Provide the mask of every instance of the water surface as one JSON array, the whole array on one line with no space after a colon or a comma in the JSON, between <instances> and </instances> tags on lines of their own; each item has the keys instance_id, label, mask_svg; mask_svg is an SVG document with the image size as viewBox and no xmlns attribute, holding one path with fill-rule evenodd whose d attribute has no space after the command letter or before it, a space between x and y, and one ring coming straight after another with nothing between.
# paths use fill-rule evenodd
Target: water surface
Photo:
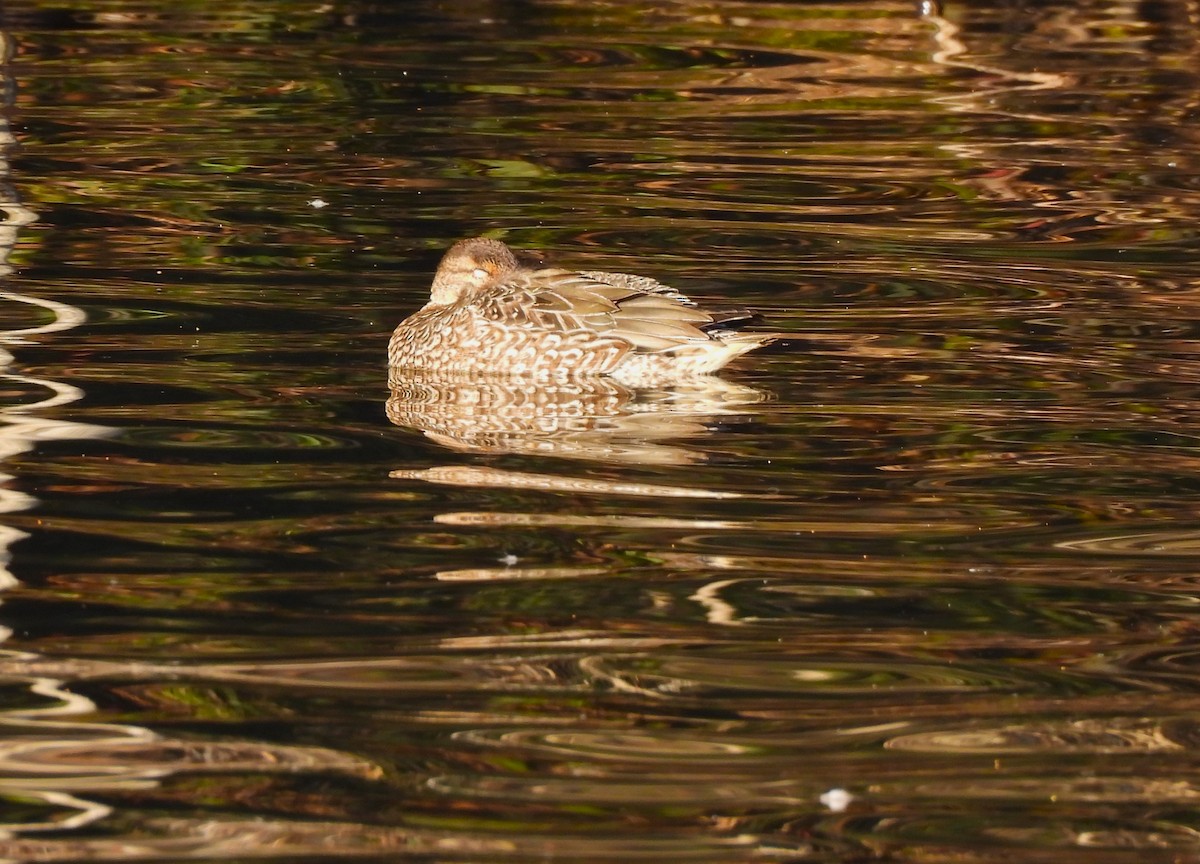
<instances>
[{"instance_id":1,"label":"water surface","mask_svg":"<svg viewBox=\"0 0 1200 864\"><path fill-rule=\"evenodd\" d=\"M916 5L886 2L489 2L177 4L15 0L0 13L8 60L0 299L0 626L0 858L41 861L378 857L446 861L1180 861L1197 854L1200 555L1197 314L1196 11L1189 2ZM454 240L481 232L581 267L646 274L710 301L750 305L791 341L738 361L719 381L638 393L604 382L539 390L390 381L383 358L389 330L424 301L439 254Z\"/></svg>"}]
</instances>

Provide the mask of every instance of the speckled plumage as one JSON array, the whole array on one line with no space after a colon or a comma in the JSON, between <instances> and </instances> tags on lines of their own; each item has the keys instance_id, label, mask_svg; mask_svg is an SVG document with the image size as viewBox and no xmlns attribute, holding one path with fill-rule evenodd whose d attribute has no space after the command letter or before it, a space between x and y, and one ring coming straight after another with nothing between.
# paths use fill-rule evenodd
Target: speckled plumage
<instances>
[{"instance_id":1,"label":"speckled plumage","mask_svg":"<svg viewBox=\"0 0 1200 864\"><path fill-rule=\"evenodd\" d=\"M746 312L712 313L704 310L680 293L649 278L627 274L524 267L505 244L483 237L456 242L442 259L432 285L430 302L395 328L388 346L389 366L453 376L504 375L557 379L606 375L633 385L682 379L714 372L737 356L772 341L774 334L742 334L731 329L751 317Z\"/></svg>"}]
</instances>

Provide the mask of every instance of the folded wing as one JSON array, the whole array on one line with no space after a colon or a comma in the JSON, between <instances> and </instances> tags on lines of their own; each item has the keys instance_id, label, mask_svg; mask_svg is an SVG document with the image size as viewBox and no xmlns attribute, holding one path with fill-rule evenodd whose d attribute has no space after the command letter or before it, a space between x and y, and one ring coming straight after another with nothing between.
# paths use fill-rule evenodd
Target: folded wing
<instances>
[{"instance_id":1,"label":"folded wing","mask_svg":"<svg viewBox=\"0 0 1200 864\"><path fill-rule=\"evenodd\" d=\"M473 304L484 317L531 329L564 332L589 331L598 336L625 340L639 353L669 352L719 339L739 323L749 320L753 316L744 310L705 311L677 291L646 277L596 271L578 272L555 269L539 269L516 274L506 283L481 292Z\"/></svg>"}]
</instances>

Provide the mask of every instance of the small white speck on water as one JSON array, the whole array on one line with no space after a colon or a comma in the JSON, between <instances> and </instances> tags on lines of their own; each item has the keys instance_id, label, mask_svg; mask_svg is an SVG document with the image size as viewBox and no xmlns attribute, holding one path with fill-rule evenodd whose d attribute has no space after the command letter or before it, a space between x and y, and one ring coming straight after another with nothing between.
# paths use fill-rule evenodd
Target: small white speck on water
<instances>
[{"instance_id":1,"label":"small white speck on water","mask_svg":"<svg viewBox=\"0 0 1200 864\"><path fill-rule=\"evenodd\" d=\"M318 197L312 199L307 202L309 206L315 209L320 209L328 206L329 203Z\"/></svg>"},{"instance_id":2,"label":"small white speck on water","mask_svg":"<svg viewBox=\"0 0 1200 864\"><path fill-rule=\"evenodd\" d=\"M519 557L511 553L508 553L497 559L506 566L512 567L519 562Z\"/></svg>"},{"instance_id":3,"label":"small white speck on water","mask_svg":"<svg viewBox=\"0 0 1200 864\"><path fill-rule=\"evenodd\" d=\"M832 812L843 812L853 800L853 796L846 790L842 788L833 788L822 794L819 798L820 803L824 805Z\"/></svg>"}]
</instances>

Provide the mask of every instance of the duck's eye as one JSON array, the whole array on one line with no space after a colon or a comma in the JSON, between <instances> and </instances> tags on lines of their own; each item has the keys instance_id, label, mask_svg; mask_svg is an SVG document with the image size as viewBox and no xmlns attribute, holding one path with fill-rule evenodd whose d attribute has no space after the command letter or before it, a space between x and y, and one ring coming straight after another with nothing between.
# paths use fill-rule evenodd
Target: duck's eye
<instances>
[{"instance_id":1,"label":"duck's eye","mask_svg":"<svg viewBox=\"0 0 1200 864\"><path fill-rule=\"evenodd\" d=\"M472 273L473 277L480 280L487 278L490 274L486 269L482 268L475 268Z\"/></svg>"}]
</instances>

